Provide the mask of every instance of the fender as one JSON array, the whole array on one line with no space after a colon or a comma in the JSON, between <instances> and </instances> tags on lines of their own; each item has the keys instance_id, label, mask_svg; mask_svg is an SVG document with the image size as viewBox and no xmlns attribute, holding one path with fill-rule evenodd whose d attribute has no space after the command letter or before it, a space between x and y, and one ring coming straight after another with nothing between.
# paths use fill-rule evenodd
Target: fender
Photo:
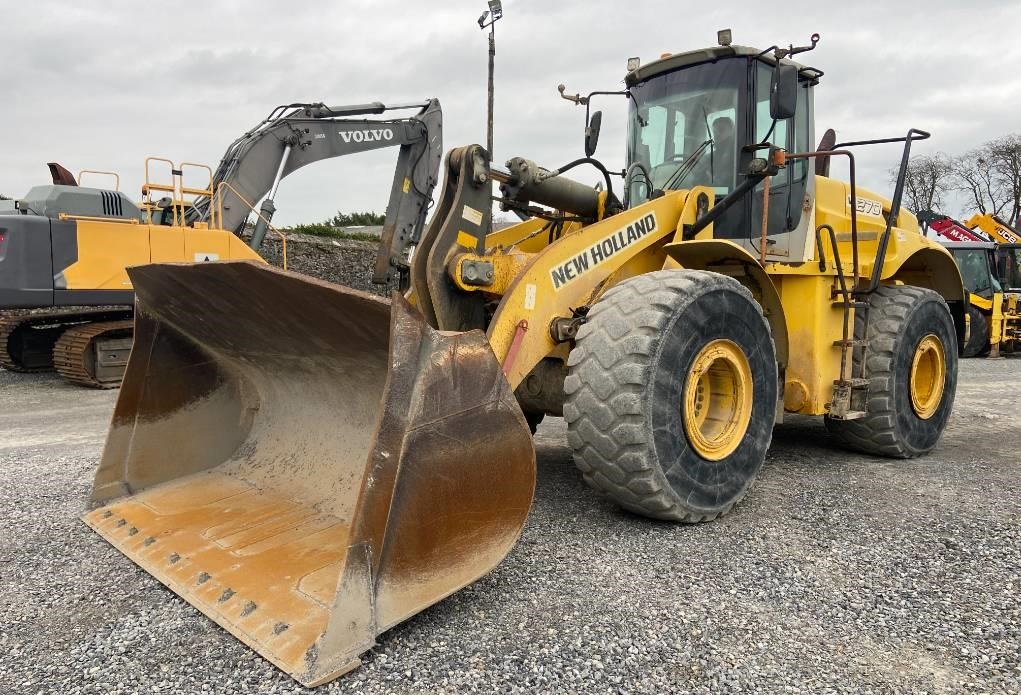
<instances>
[{"instance_id":1,"label":"fender","mask_svg":"<svg viewBox=\"0 0 1021 695\"><path fill-rule=\"evenodd\" d=\"M762 307L773 334L778 364L783 368L787 366L789 341L785 315L779 294L773 282L754 256L742 247L728 240L706 239L670 243L664 246L664 251L684 268L708 270L731 276L749 289Z\"/></svg>"},{"instance_id":2,"label":"fender","mask_svg":"<svg viewBox=\"0 0 1021 695\"><path fill-rule=\"evenodd\" d=\"M967 332L966 314L969 301L960 272L950 253L941 248L923 248L910 255L900 267L884 281L899 281L909 285L930 289L941 295L948 304L954 321L957 334L959 354L963 355L963 348Z\"/></svg>"}]
</instances>

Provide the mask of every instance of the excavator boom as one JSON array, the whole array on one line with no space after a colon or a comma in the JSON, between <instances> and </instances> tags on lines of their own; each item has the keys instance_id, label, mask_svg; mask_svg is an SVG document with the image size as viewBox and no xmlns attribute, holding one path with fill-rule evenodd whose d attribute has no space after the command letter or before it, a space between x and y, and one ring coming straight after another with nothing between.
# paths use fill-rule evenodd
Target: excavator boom
<instances>
[{"instance_id":1,"label":"excavator boom","mask_svg":"<svg viewBox=\"0 0 1021 695\"><path fill-rule=\"evenodd\" d=\"M231 144L214 173L211 187L214 196L197 200L191 214L192 220L203 221L215 216L222 227L240 233L249 215L249 204L262 200L251 243L252 248L259 249L275 211L274 199L282 178L307 165L319 161L372 150L397 146L399 150L374 277L375 282L386 283L392 270L406 266L405 251L419 241L442 157L442 109L437 99L417 103L386 105L380 103L329 107L321 103L293 104L278 107L266 118ZM403 118L373 120L355 117L415 108L415 115Z\"/></svg>"}]
</instances>

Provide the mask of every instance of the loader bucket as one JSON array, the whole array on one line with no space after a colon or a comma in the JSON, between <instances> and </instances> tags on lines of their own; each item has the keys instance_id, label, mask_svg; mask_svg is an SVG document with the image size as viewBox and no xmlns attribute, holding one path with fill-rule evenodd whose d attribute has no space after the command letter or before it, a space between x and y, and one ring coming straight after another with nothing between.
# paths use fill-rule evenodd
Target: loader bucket
<instances>
[{"instance_id":1,"label":"loader bucket","mask_svg":"<svg viewBox=\"0 0 1021 695\"><path fill-rule=\"evenodd\" d=\"M491 571L513 547L525 521L535 486L535 461L528 426L482 332L446 334L432 330L401 296L391 302L260 264L231 262L189 265L150 265L129 271L137 296L135 339L85 522L124 554L224 628L306 686L320 685L354 668L377 635Z\"/></svg>"}]
</instances>

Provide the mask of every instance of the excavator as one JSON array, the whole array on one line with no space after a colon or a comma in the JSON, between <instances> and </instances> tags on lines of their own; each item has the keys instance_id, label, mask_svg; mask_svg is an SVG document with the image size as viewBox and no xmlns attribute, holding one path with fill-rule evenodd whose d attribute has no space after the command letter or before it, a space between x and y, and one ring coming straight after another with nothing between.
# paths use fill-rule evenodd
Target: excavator
<instances>
[{"instance_id":1,"label":"excavator","mask_svg":"<svg viewBox=\"0 0 1021 695\"><path fill-rule=\"evenodd\" d=\"M792 60L816 45L757 48L736 45L721 31L719 45L630 63L621 95L629 101L627 169L614 173L595 157L602 112L587 117L584 156L553 170L516 156L499 169L481 145L457 146L446 154L440 201L411 258L409 290L384 299L255 263L155 264L130 269L138 304L133 349L84 521L107 541L226 630L306 686L323 684L355 668L380 634L491 571L514 546L529 512L537 475L531 431L543 415L563 415L575 463L588 485L628 511L668 522L705 523L730 512L749 492L763 464L774 427L788 412L822 417L836 444L871 455L904 458L924 455L937 446L953 407L967 301L960 275L947 249L923 236L914 216L900 207L911 144L929 135L913 128L901 137L837 143L831 130L814 151L814 94L824 72ZM902 144L901 170L891 199L856 186L854 149L886 143ZM501 206L529 218L497 232L490 227L495 183ZM593 188L565 175L580 167L593 167L603 181ZM829 162L838 156L849 162L849 182L829 177Z\"/></svg>"},{"instance_id":2,"label":"excavator","mask_svg":"<svg viewBox=\"0 0 1021 695\"><path fill-rule=\"evenodd\" d=\"M1018 243L1019 238L1014 229L993 214L977 213L963 223L945 215L926 210L918 213L919 221L944 239L943 243L952 254L961 272L969 297L967 310L969 327L968 336L962 353L964 357L999 357L1002 351L1014 351L1021 336L1021 280L1018 276L1021 258L1021 247Z\"/></svg>"},{"instance_id":3,"label":"excavator","mask_svg":"<svg viewBox=\"0 0 1021 695\"><path fill-rule=\"evenodd\" d=\"M391 146L400 148L373 279L380 284L405 282L410 261L391 251L414 243L421 235L442 159L442 111L437 99L387 105L377 103L329 107L320 102L279 106L230 145L215 172L207 166L152 157L146 159L142 204L136 204L119 190L119 177L111 172L83 171L77 177L56 163L49 164L54 184L34 187L10 209L0 212L0 310L10 312L0 318L0 368L26 372L54 369L71 382L95 388L114 388L120 384L132 343L133 289L126 267L153 263L237 260L261 261L258 251L271 225L275 198L282 179L299 168L321 160ZM83 175L108 174L113 180L113 189L81 186ZM362 117L397 110L415 110L410 117L374 120ZM257 218L247 245L240 238L252 211ZM30 313L18 310L51 308L55 311Z\"/></svg>"}]
</instances>

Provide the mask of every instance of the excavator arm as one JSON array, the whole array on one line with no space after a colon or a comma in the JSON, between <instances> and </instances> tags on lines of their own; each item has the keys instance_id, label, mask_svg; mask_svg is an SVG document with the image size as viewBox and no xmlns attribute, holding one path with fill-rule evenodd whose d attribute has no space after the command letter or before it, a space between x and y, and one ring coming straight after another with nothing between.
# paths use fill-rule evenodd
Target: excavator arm
<instances>
[{"instance_id":1,"label":"excavator arm","mask_svg":"<svg viewBox=\"0 0 1021 695\"><path fill-rule=\"evenodd\" d=\"M391 105L379 103L329 107L323 104L294 104L278 107L265 119L230 145L215 172L212 184L213 198L196 201L192 221L202 221L219 214L221 227L240 233L255 202L263 198L251 243L252 248L259 248L275 211L274 199L281 180L292 172L314 162L366 151L395 146L400 148L373 279L379 283L386 283L394 269L407 267L404 256L408 247L419 241L442 156L442 111L438 100L432 99L423 102ZM415 108L416 115L404 118L371 120L357 117Z\"/></svg>"}]
</instances>

